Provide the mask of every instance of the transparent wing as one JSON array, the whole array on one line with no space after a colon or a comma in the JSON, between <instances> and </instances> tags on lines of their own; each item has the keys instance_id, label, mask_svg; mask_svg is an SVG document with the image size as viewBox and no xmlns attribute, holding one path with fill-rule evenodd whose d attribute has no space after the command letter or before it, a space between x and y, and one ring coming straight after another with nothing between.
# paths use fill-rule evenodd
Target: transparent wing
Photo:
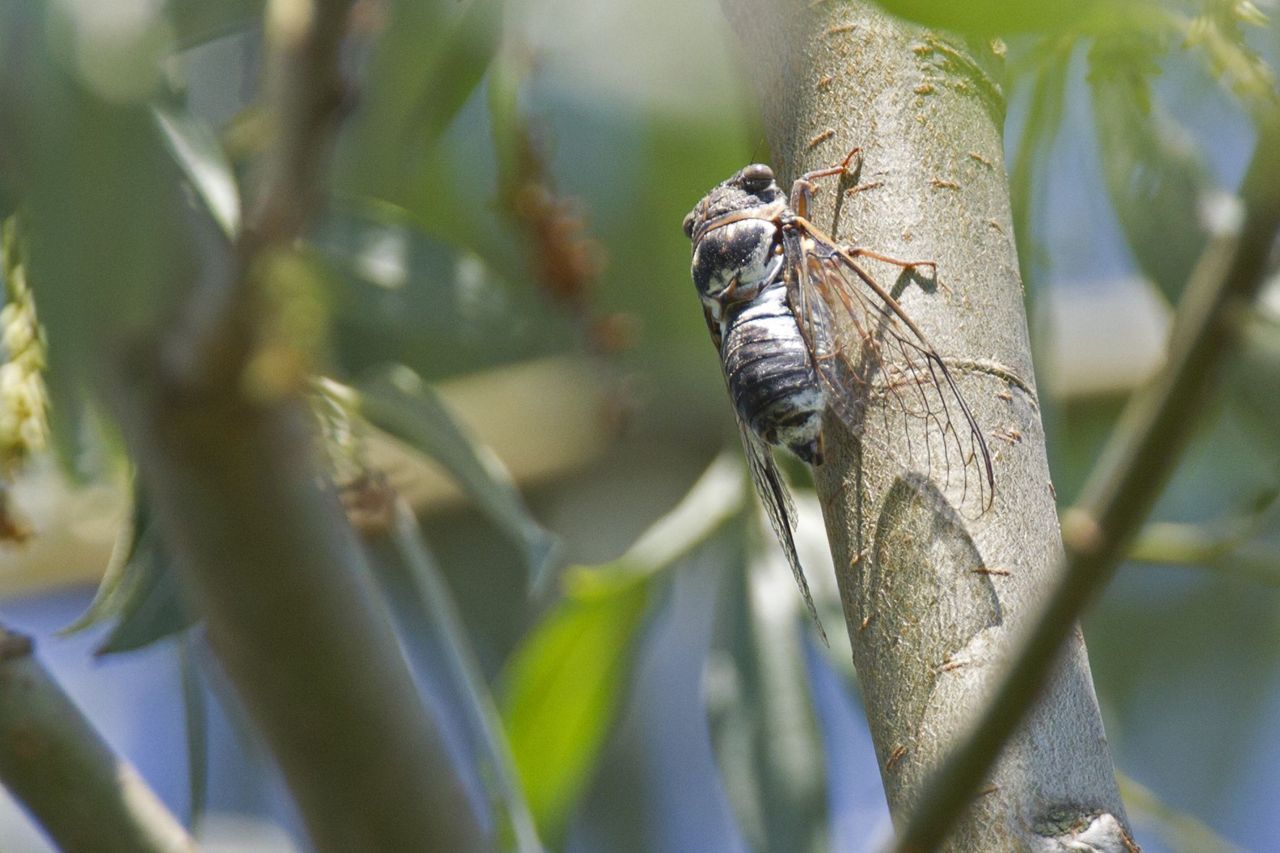
<instances>
[{"instance_id":1,"label":"transparent wing","mask_svg":"<svg viewBox=\"0 0 1280 853\"><path fill-rule=\"evenodd\" d=\"M793 502L768 446L738 416L737 420L752 481L768 516L777 539L786 557L810 615L824 643L828 643L827 637L819 619L797 552L792 532L796 525L796 512Z\"/></svg>"},{"instance_id":2,"label":"transparent wing","mask_svg":"<svg viewBox=\"0 0 1280 853\"><path fill-rule=\"evenodd\" d=\"M980 515L990 507L994 494L994 475L989 451L981 430L945 363L894 298L865 271L847 251L802 221L787 243L787 259L793 283L792 306L815 361L815 365L831 408L854 434L865 438L869 419L887 436L899 431L906 436L907 465L926 474L969 515Z\"/></svg>"}]
</instances>

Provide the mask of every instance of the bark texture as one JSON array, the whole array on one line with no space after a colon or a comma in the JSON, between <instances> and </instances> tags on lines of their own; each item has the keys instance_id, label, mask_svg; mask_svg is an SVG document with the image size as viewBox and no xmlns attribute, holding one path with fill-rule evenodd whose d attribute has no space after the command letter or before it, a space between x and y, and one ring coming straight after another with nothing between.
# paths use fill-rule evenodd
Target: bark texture
<instances>
[{"instance_id":1,"label":"bark texture","mask_svg":"<svg viewBox=\"0 0 1280 853\"><path fill-rule=\"evenodd\" d=\"M995 466L995 505L974 520L947 511L946 499L924 479L870 448L873 443L906 458L909 433L879 434L869 424L867 452L834 421L827 423L827 463L815 469L855 661L891 813L899 827L915 805L930 773L965 732L1015 648L1063 556L1032 369L1002 151L1003 95L990 69L1000 62L989 45L970 45L896 21L862 4L726 0L724 6L744 49L743 62L755 81L778 174L784 179L837 162L855 145L865 149L858 183L877 186L846 196L829 184L818 196L810 219L843 241L898 257L937 261L939 287L903 280L899 300L948 363L990 446ZM1076 630L1032 715L1008 743L981 793L946 845L953 850L1054 850L1085 842L1100 850L1125 850L1131 843L1093 688L1083 637ZM897 271L868 264L887 286Z\"/></svg>"}]
</instances>

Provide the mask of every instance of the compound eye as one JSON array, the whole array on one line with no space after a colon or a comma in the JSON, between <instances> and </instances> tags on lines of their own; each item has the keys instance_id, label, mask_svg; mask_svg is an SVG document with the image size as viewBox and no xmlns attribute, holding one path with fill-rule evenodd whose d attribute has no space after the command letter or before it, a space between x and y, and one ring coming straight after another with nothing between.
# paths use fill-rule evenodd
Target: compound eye
<instances>
[{"instance_id":1,"label":"compound eye","mask_svg":"<svg viewBox=\"0 0 1280 853\"><path fill-rule=\"evenodd\" d=\"M683 220L683 230L687 238L692 239L693 235L694 219L694 213L690 212Z\"/></svg>"},{"instance_id":2,"label":"compound eye","mask_svg":"<svg viewBox=\"0 0 1280 853\"><path fill-rule=\"evenodd\" d=\"M753 164L744 168L742 172L742 180L745 189L752 192L758 192L767 188L774 180L774 174L769 166L762 164Z\"/></svg>"}]
</instances>

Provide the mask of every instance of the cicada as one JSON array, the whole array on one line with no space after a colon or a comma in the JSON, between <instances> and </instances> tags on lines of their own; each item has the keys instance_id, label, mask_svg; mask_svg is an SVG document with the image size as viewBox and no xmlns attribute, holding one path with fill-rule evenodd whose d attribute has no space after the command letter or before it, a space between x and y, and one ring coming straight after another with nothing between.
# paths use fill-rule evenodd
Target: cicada
<instances>
[{"instance_id":1,"label":"cicada","mask_svg":"<svg viewBox=\"0 0 1280 853\"><path fill-rule=\"evenodd\" d=\"M722 367L739 426L751 477L813 618L818 619L794 543L795 509L769 448L782 445L812 466L824 463L823 419L828 410L865 443L869 418L880 420L877 428L913 430L910 420L924 424L923 438L908 444L904 465L929 477L963 506L985 511L994 496L994 473L986 441L946 362L894 297L858 262L865 257L913 272L928 268L936 279L936 265L929 261L908 261L835 241L805 217L819 179L846 175L857 148L838 165L803 174L785 195L768 165L750 164L708 192L684 219L684 231L693 243L692 275Z\"/></svg>"}]
</instances>

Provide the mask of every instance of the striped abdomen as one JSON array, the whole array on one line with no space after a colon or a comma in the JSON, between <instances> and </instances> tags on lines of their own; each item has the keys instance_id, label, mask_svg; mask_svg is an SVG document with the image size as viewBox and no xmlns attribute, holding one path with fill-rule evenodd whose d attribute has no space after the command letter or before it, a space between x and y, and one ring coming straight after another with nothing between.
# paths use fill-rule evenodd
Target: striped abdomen
<instances>
[{"instance_id":1,"label":"striped abdomen","mask_svg":"<svg viewBox=\"0 0 1280 853\"><path fill-rule=\"evenodd\" d=\"M787 447L811 465L821 463L818 440L825 401L809 352L786 298L786 286L780 280L763 289L754 299L727 306L722 324L722 356L732 400L743 420L766 442Z\"/></svg>"}]
</instances>

